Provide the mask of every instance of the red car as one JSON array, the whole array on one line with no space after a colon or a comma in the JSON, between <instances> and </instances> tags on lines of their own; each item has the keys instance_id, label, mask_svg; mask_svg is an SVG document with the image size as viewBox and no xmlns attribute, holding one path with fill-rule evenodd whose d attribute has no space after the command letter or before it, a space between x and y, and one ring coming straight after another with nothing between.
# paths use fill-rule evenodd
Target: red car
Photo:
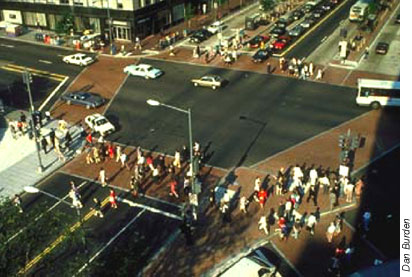
<instances>
[{"instance_id":1,"label":"red car","mask_svg":"<svg viewBox=\"0 0 412 277\"><path fill-rule=\"evenodd\" d=\"M251 48L259 48L262 41L265 43L269 41L270 39L270 37L265 35L257 35L249 41L249 44Z\"/></svg>"},{"instance_id":2,"label":"red car","mask_svg":"<svg viewBox=\"0 0 412 277\"><path fill-rule=\"evenodd\" d=\"M272 43L273 48L277 50L283 50L290 42L290 37L284 36L280 36L276 41Z\"/></svg>"}]
</instances>

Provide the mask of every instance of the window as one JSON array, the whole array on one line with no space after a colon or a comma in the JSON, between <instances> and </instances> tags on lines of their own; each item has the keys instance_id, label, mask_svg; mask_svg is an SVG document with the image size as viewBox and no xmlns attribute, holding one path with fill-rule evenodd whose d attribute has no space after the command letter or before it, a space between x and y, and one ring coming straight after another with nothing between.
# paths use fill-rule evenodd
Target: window
<instances>
[{"instance_id":1,"label":"window","mask_svg":"<svg viewBox=\"0 0 412 277\"><path fill-rule=\"evenodd\" d=\"M76 0L73 2L75 6L83 6L83 2L79 0Z\"/></svg>"},{"instance_id":2,"label":"window","mask_svg":"<svg viewBox=\"0 0 412 277\"><path fill-rule=\"evenodd\" d=\"M14 14L9 14L9 18L12 19L16 19L16 15Z\"/></svg>"},{"instance_id":3,"label":"window","mask_svg":"<svg viewBox=\"0 0 412 277\"><path fill-rule=\"evenodd\" d=\"M145 0L145 6L149 6L151 4L151 0Z\"/></svg>"},{"instance_id":4,"label":"window","mask_svg":"<svg viewBox=\"0 0 412 277\"><path fill-rule=\"evenodd\" d=\"M69 0L60 0L60 4L69 4Z\"/></svg>"},{"instance_id":5,"label":"window","mask_svg":"<svg viewBox=\"0 0 412 277\"><path fill-rule=\"evenodd\" d=\"M117 8L119 9L123 9L123 4L122 0L117 0Z\"/></svg>"}]
</instances>

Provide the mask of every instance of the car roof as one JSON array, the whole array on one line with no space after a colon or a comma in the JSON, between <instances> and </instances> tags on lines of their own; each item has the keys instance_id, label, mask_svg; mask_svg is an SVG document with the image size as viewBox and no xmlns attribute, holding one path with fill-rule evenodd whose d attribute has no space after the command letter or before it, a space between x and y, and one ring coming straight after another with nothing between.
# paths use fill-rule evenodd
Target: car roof
<instances>
[{"instance_id":1,"label":"car roof","mask_svg":"<svg viewBox=\"0 0 412 277\"><path fill-rule=\"evenodd\" d=\"M251 259L247 257L244 257L241 259L220 276L220 277L239 276L249 276L253 277L254 276L258 276L258 272L262 267L262 266Z\"/></svg>"},{"instance_id":2,"label":"car roof","mask_svg":"<svg viewBox=\"0 0 412 277\"><path fill-rule=\"evenodd\" d=\"M147 64L139 64L137 65L136 66L136 67L147 68L153 67L151 65Z\"/></svg>"},{"instance_id":3,"label":"car roof","mask_svg":"<svg viewBox=\"0 0 412 277\"><path fill-rule=\"evenodd\" d=\"M77 53L72 55L70 55L74 57L75 56L83 57L87 55L83 53Z\"/></svg>"}]
</instances>

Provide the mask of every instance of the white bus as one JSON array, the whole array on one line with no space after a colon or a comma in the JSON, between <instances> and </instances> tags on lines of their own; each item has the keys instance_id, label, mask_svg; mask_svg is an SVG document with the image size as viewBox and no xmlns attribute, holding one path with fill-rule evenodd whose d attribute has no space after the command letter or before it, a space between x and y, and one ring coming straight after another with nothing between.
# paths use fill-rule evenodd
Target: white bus
<instances>
[{"instance_id":1,"label":"white bus","mask_svg":"<svg viewBox=\"0 0 412 277\"><path fill-rule=\"evenodd\" d=\"M377 80L369 79L358 79L358 91L356 99L356 103L361 106L369 106L375 109L379 109L380 107L387 106L400 107L400 82L396 81Z\"/></svg>"},{"instance_id":2,"label":"white bus","mask_svg":"<svg viewBox=\"0 0 412 277\"><path fill-rule=\"evenodd\" d=\"M358 1L350 8L349 20L352 22L363 22L367 17L369 13L370 5L370 3L366 1L362 0Z\"/></svg>"}]
</instances>

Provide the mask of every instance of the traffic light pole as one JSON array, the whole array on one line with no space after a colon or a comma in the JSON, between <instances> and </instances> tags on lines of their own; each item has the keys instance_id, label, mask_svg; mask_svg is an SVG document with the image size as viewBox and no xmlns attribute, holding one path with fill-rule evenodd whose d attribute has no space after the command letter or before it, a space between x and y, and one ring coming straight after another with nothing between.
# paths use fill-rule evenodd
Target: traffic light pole
<instances>
[{"instance_id":1,"label":"traffic light pole","mask_svg":"<svg viewBox=\"0 0 412 277\"><path fill-rule=\"evenodd\" d=\"M34 137L36 148L36 149L38 160L39 167L38 168L38 172L41 173L43 172L43 167L40 154L40 150L38 138L38 134L35 128L34 123L34 107L31 92L31 86L30 88L31 78L30 74L28 71L24 71L26 72L23 72L23 80L27 87L30 105L31 123L31 127Z\"/></svg>"}]
</instances>

